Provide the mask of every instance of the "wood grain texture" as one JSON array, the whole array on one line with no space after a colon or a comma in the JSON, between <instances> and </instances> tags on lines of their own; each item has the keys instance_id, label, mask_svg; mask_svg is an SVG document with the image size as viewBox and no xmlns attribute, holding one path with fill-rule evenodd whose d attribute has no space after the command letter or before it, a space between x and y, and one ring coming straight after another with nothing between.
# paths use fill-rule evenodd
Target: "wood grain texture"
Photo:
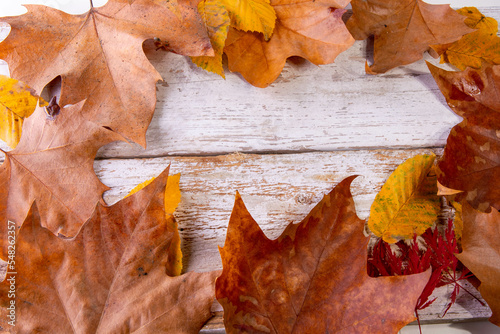
<instances>
[{"instance_id":1,"label":"wood grain texture","mask_svg":"<svg viewBox=\"0 0 500 334\"><path fill-rule=\"evenodd\" d=\"M266 89L252 87L237 74L227 72L226 81L216 75L199 69L185 57L146 48L148 56L165 81L157 85L157 109L147 134L148 149L144 150L139 145L122 143L110 145L100 151L99 157L149 157L171 155L210 155L236 152L255 153L325 151L356 149L442 147L452 126L461 120L448 107L423 61L392 70L385 74L376 76L364 74L365 55L372 52L365 41L357 43L350 49L339 56L334 64L317 66L305 61L289 61L279 79ZM500 20L500 7L480 8L487 14ZM427 55L426 59L438 64L436 60Z\"/></svg>"}]
</instances>

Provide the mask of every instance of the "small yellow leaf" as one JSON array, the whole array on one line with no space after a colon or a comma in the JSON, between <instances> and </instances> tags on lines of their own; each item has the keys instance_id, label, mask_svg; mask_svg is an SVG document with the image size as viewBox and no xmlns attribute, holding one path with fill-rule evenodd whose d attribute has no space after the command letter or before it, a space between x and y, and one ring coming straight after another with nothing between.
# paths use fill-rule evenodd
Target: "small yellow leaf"
<instances>
[{"instance_id":1,"label":"small yellow leaf","mask_svg":"<svg viewBox=\"0 0 500 334\"><path fill-rule=\"evenodd\" d=\"M414 234L420 235L435 223L440 209L440 200L437 194L436 176L433 165L436 155L419 155L409 159L396 168L377 195L371 207L368 226L373 233L389 243L394 243L402 239L411 239Z\"/></svg>"},{"instance_id":2,"label":"small yellow leaf","mask_svg":"<svg viewBox=\"0 0 500 334\"><path fill-rule=\"evenodd\" d=\"M20 140L22 129L22 125L25 118L30 116L35 110L39 98L42 106L47 103L34 93L36 92L25 84L19 81L0 74L0 138L8 144L11 148L15 148Z\"/></svg>"},{"instance_id":3,"label":"small yellow leaf","mask_svg":"<svg viewBox=\"0 0 500 334\"><path fill-rule=\"evenodd\" d=\"M227 10L231 19L231 26L237 29L245 31L251 31L263 33L265 40L269 40L274 30L276 19L276 14L273 7L270 4L269 0L219 0L223 3Z\"/></svg>"},{"instance_id":4,"label":"small yellow leaf","mask_svg":"<svg viewBox=\"0 0 500 334\"><path fill-rule=\"evenodd\" d=\"M165 191L164 201L165 205L165 211L167 216L173 214L175 210L180 202L181 198L181 194L179 186L180 177L180 173L172 175L170 175L168 177L167 183ZM138 185L131 190L125 197L128 197L144 188L152 182L155 178L154 177Z\"/></svg>"},{"instance_id":5,"label":"small yellow leaf","mask_svg":"<svg viewBox=\"0 0 500 334\"><path fill-rule=\"evenodd\" d=\"M173 175L169 175L165 191L165 212L168 214L173 214L181 200L181 194L179 186L180 177L180 173L178 173Z\"/></svg>"},{"instance_id":6,"label":"small yellow leaf","mask_svg":"<svg viewBox=\"0 0 500 334\"><path fill-rule=\"evenodd\" d=\"M456 239L460 239L462 236L463 227L462 212L462 204L458 202L454 201L450 201L452 202L450 203L455 210L454 221L453 219L454 228Z\"/></svg>"},{"instance_id":7,"label":"small yellow leaf","mask_svg":"<svg viewBox=\"0 0 500 334\"><path fill-rule=\"evenodd\" d=\"M203 0L198 5L198 10L207 29L207 32L210 39L215 56L213 57L204 56L196 57L191 57L191 61L201 68L219 75L224 78L225 78L222 62L222 56L225 43L227 36L230 23L229 15L223 3L218 0Z\"/></svg>"},{"instance_id":8,"label":"small yellow leaf","mask_svg":"<svg viewBox=\"0 0 500 334\"><path fill-rule=\"evenodd\" d=\"M486 17L482 14L474 7L465 7L456 11L467 17L464 22L468 26L477 30L464 36L456 42L448 45L443 45L433 46L434 50L441 55L441 63L449 63L462 70L468 67L479 69L484 61L494 64L500 64L500 39L497 35L498 29L498 24L496 20L490 17Z\"/></svg>"},{"instance_id":9,"label":"small yellow leaf","mask_svg":"<svg viewBox=\"0 0 500 334\"><path fill-rule=\"evenodd\" d=\"M164 201L165 211L169 228L174 231L178 231L178 225L173 215L173 214L181 200L181 194L179 186L180 173L168 176L167 182L165 190ZM173 234L173 239L170 246L169 251L170 256L166 270L170 276L177 276L181 274L182 268L182 253L179 232ZM128 197L144 188L152 182L156 178L152 178L134 187L125 197Z\"/></svg>"}]
</instances>

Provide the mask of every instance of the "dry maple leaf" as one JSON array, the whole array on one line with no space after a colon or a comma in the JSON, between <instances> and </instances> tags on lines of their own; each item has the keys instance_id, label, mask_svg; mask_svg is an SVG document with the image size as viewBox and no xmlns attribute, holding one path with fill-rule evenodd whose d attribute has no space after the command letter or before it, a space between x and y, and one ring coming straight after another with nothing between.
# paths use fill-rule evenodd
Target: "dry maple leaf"
<instances>
[{"instance_id":1,"label":"dry maple leaf","mask_svg":"<svg viewBox=\"0 0 500 334\"><path fill-rule=\"evenodd\" d=\"M223 272L216 282L216 296L224 308L224 323L228 333L355 333L395 333L407 323L415 319L413 312L417 299L429 277L430 271L409 276L370 278L367 273L367 239L363 234L364 222L357 217L349 187L354 177L349 177L343 181L315 207L300 224L290 224L278 239L272 241L266 237L246 209L240 196L236 195L236 201L230 220L225 245L220 249L223 265Z\"/></svg>"},{"instance_id":2,"label":"dry maple leaf","mask_svg":"<svg viewBox=\"0 0 500 334\"><path fill-rule=\"evenodd\" d=\"M93 167L94 158L99 148L113 140L119 140L120 136L85 119L80 112L86 102L79 103L62 109L57 116L48 116L44 107L38 107L31 117L24 120L23 135L16 149L5 153L5 160L0 169L0 216L2 220L0 227L0 246L2 250L1 256L5 259L7 219L13 222L20 227L35 198L43 225L54 233L61 233L67 236L74 236L81 226L91 215L97 202L102 200L102 193L109 189L97 179Z\"/></svg>"},{"instance_id":3,"label":"dry maple leaf","mask_svg":"<svg viewBox=\"0 0 500 334\"><path fill-rule=\"evenodd\" d=\"M91 9L87 14L71 15L49 7L28 5L28 14L1 19L12 27L10 34L0 45L0 58L8 62L12 76L27 83L38 92L60 74L62 81L60 105L73 104L88 98L84 113L87 118L145 146L145 134L152 117L156 102L155 83L162 78L145 57L142 46L145 40L157 37L168 42L170 50L186 55L213 55L209 39L196 9L197 0L166 1L162 0L109 0L105 6Z\"/></svg>"},{"instance_id":4,"label":"dry maple leaf","mask_svg":"<svg viewBox=\"0 0 500 334\"><path fill-rule=\"evenodd\" d=\"M0 284L1 319L0 324L7 332L29 333L198 333L205 321L211 316L210 309L214 299L214 285L217 272L201 273L190 273L174 277L168 276L166 269L170 262L169 251L179 231L171 229L173 217L166 219L163 196L168 174L168 168L153 183L137 193L110 207L97 206L92 216L73 239L57 237L40 225L40 219L35 202L17 237L15 245L15 273L8 273L5 281ZM7 307L15 302L15 327L8 323L11 319ZM11 280L15 279L15 297L8 297Z\"/></svg>"},{"instance_id":5,"label":"dry maple leaf","mask_svg":"<svg viewBox=\"0 0 500 334\"><path fill-rule=\"evenodd\" d=\"M271 4L274 8L277 18L273 34L267 42L262 34L245 32L230 28L224 50L228 58L228 64L229 70L239 72L251 84L258 87L265 87L272 83L280 74L288 57L299 56L308 60L317 65L332 63L338 54L346 50L353 44L354 40L347 30L341 16L345 13L344 7L348 4L350 0L323 0L313 1L287 0L271 0Z\"/></svg>"},{"instance_id":6,"label":"dry maple leaf","mask_svg":"<svg viewBox=\"0 0 500 334\"><path fill-rule=\"evenodd\" d=\"M347 22L347 27L356 40L363 40L372 35L374 36L374 61L372 66L366 66L367 74L383 73L398 66L412 63L422 58L424 52L430 49L430 45L450 43L456 41L463 35L474 31L464 24L464 17L453 10L447 5L431 5L419 0L351 0L353 15Z\"/></svg>"},{"instance_id":7,"label":"dry maple leaf","mask_svg":"<svg viewBox=\"0 0 500 334\"><path fill-rule=\"evenodd\" d=\"M484 65L481 70L468 69L462 72L449 72L428 64L430 70L440 89L452 110L465 120L451 129L443 155L438 163L438 181L447 188L465 191L465 197L473 206L481 211L487 210L491 206L500 210L500 70L500 66Z\"/></svg>"},{"instance_id":8,"label":"dry maple leaf","mask_svg":"<svg viewBox=\"0 0 500 334\"><path fill-rule=\"evenodd\" d=\"M492 209L490 213L484 213L474 210L466 201L463 205L463 216L464 226L462 240L462 244L463 252L457 255L460 261L464 263L474 274L481 282L479 287L479 291L492 310L492 315L490 321L500 327L500 285L498 284L500 280L500 240L498 237L500 233L500 214L498 210Z\"/></svg>"}]
</instances>

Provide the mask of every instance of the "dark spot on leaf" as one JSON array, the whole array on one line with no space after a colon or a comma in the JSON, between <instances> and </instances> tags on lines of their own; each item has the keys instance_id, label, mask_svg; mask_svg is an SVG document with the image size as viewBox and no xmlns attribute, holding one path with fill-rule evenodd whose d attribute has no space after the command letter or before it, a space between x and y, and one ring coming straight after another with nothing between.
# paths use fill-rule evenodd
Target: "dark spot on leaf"
<instances>
[{"instance_id":1,"label":"dark spot on leaf","mask_svg":"<svg viewBox=\"0 0 500 334\"><path fill-rule=\"evenodd\" d=\"M143 268L144 267L139 267L138 269L137 267L138 277L145 276L148 274Z\"/></svg>"}]
</instances>

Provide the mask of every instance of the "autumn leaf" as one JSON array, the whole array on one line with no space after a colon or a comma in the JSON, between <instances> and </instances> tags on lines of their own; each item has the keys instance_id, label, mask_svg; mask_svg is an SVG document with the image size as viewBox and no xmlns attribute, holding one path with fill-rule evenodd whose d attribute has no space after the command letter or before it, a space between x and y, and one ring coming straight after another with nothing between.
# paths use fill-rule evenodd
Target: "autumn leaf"
<instances>
[{"instance_id":1,"label":"autumn leaf","mask_svg":"<svg viewBox=\"0 0 500 334\"><path fill-rule=\"evenodd\" d=\"M479 291L484 299L488 304L492 311L492 316L489 320L496 325L500 327L500 287L498 283L500 279L500 240L498 236L500 233L500 213L496 210L492 208L490 213L486 213L478 212L465 202L463 205L463 216L464 226L462 240L462 245L463 251L457 256L474 274L481 282L479 287Z\"/></svg>"},{"instance_id":2,"label":"autumn leaf","mask_svg":"<svg viewBox=\"0 0 500 334\"><path fill-rule=\"evenodd\" d=\"M468 67L479 69L484 61L494 64L500 64L500 39L497 35L498 29L498 24L496 20L490 17L486 17L482 14L474 7L465 7L457 10L458 13L467 17L464 22L469 27L477 30L465 35L457 41L451 44L432 46L434 50L438 52L441 56L441 63L449 63L455 66L461 70L465 70Z\"/></svg>"},{"instance_id":3,"label":"autumn leaf","mask_svg":"<svg viewBox=\"0 0 500 334\"><path fill-rule=\"evenodd\" d=\"M224 247L220 249L223 265L223 272L216 282L216 295L224 310L224 322L227 333L253 332L251 333L335 333L340 331L362 333L396 333L403 326L414 319L413 311L416 301L429 277L429 272L409 276L370 278L367 273L367 238L363 236L364 222L357 217L349 187L354 177L349 177L343 181L315 207L300 224L290 224L278 239L272 240L267 238L248 212L238 194L230 220Z\"/></svg>"},{"instance_id":4,"label":"autumn leaf","mask_svg":"<svg viewBox=\"0 0 500 334\"><path fill-rule=\"evenodd\" d=\"M462 207L462 206L461 202L451 201L451 205L454 209L454 219L453 219L455 235L456 235L457 239L461 239L463 231Z\"/></svg>"},{"instance_id":5,"label":"autumn leaf","mask_svg":"<svg viewBox=\"0 0 500 334\"><path fill-rule=\"evenodd\" d=\"M366 65L366 72L372 74L383 73L397 66L409 64L421 59L424 52L429 50L431 45L450 43L456 41L463 35L473 31L464 24L464 17L454 11L447 5L431 5L419 0L351 0L353 14L347 23L347 27L356 40L362 40L374 35L374 60L371 66Z\"/></svg>"},{"instance_id":6,"label":"autumn leaf","mask_svg":"<svg viewBox=\"0 0 500 334\"><path fill-rule=\"evenodd\" d=\"M85 119L81 112L86 102L82 102L62 109L57 116L49 117L43 107L38 107L33 114L24 122L23 135L17 147L13 151L5 152L5 161L0 167L0 216L2 220L0 227L0 244L2 251L1 256L4 260L7 249L6 238L7 220L14 222L18 228L21 224L35 199L41 218L41 224L56 234L60 233L66 236L74 236L82 225L91 215L97 202L102 200L102 193L109 189L99 181L93 169L94 158L99 148L113 140L119 140L120 136Z\"/></svg>"},{"instance_id":7,"label":"autumn leaf","mask_svg":"<svg viewBox=\"0 0 500 334\"><path fill-rule=\"evenodd\" d=\"M16 80L0 74L0 126L1 124L0 138L10 146L10 147L15 148L20 139L21 135L23 120L31 115L34 111L39 101L42 106L46 105L45 101L36 95L35 91L25 84Z\"/></svg>"},{"instance_id":8,"label":"autumn leaf","mask_svg":"<svg viewBox=\"0 0 500 334\"><path fill-rule=\"evenodd\" d=\"M372 204L368 224L369 229L377 236L389 243L394 243L402 239L412 239L414 234L419 235L423 233L437 221L437 216L441 208L440 200L437 194L436 176L433 166L435 155L419 155L405 161L391 174Z\"/></svg>"},{"instance_id":9,"label":"autumn leaf","mask_svg":"<svg viewBox=\"0 0 500 334\"><path fill-rule=\"evenodd\" d=\"M166 217L163 196L168 173L168 168L148 187L110 207L98 204L92 216L73 239L57 237L40 225L40 219L35 202L18 234L15 246L15 273L7 274L7 279L0 284L1 326L9 332L78 333L198 333L205 321L211 316L210 308L214 299L214 284L217 272L201 273L189 273L176 277L168 275L171 258L170 250L178 233ZM15 328L8 324L8 306L15 300L16 314ZM11 278L15 279L15 298L8 298L8 293Z\"/></svg>"},{"instance_id":10,"label":"autumn leaf","mask_svg":"<svg viewBox=\"0 0 500 334\"><path fill-rule=\"evenodd\" d=\"M194 64L203 69L217 74L224 78L225 78L222 62L222 57L224 45L226 40L230 22L229 15L223 2L218 0L202 0L198 5L198 10L207 29L208 36L210 37L212 47L214 51L214 57L206 56L190 57Z\"/></svg>"},{"instance_id":11,"label":"autumn leaf","mask_svg":"<svg viewBox=\"0 0 500 334\"><path fill-rule=\"evenodd\" d=\"M0 59L7 61L13 77L25 82L39 92L50 82L60 74L62 82L60 105L74 104L87 98L87 104L83 112L86 118L101 126L109 128L123 136L145 146L145 133L154 112L156 101L155 83L162 78L145 57L142 46L144 41L156 37L167 41L172 51L190 56L213 55L206 31L196 10L197 0L162 1L156 0L109 0L104 7L91 9L88 13L80 15L70 15L50 7L27 5L28 13L21 16L3 18L11 27L10 35L0 44Z\"/></svg>"},{"instance_id":12,"label":"autumn leaf","mask_svg":"<svg viewBox=\"0 0 500 334\"><path fill-rule=\"evenodd\" d=\"M491 206L500 209L500 147L500 66L484 65L480 70L468 69L462 72L449 72L428 64L429 69L452 110L464 119L461 123L453 127L448 138L443 155L437 164L438 168L437 173L439 182L446 187L464 191L464 194L456 194L456 200L465 197L473 207L482 211L487 210Z\"/></svg>"},{"instance_id":13,"label":"autumn leaf","mask_svg":"<svg viewBox=\"0 0 500 334\"><path fill-rule=\"evenodd\" d=\"M164 208L166 216L168 226L173 231L177 231L178 228L176 220L170 218L173 218L173 214L181 200L181 194L179 186L180 177L180 173L172 175L169 175L167 181L164 193ZM168 271L173 276L180 275L183 266L182 261L181 243L179 234L177 232L173 237L171 244L169 262L171 266ZM153 182L157 178L152 178L133 188L125 197L126 198L140 191Z\"/></svg>"},{"instance_id":14,"label":"autumn leaf","mask_svg":"<svg viewBox=\"0 0 500 334\"><path fill-rule=\"evenodd\" d=\"M267 42L265 36L256 33L240 31L230 27L224 50L228 58L228 64L229 70L240 73L251 84L258 87L265 87L272 83L280 74L288 57L299 56L308 60L317 65L332 63L338 54L346 50L353 44L354 40L347 30L341 16L346 12L342 9L348 4L350 0L326 0L307 2L292 0L272 0L271 4L276 12L276 23L273 34Z\"/></svg>"}]
</instances>

